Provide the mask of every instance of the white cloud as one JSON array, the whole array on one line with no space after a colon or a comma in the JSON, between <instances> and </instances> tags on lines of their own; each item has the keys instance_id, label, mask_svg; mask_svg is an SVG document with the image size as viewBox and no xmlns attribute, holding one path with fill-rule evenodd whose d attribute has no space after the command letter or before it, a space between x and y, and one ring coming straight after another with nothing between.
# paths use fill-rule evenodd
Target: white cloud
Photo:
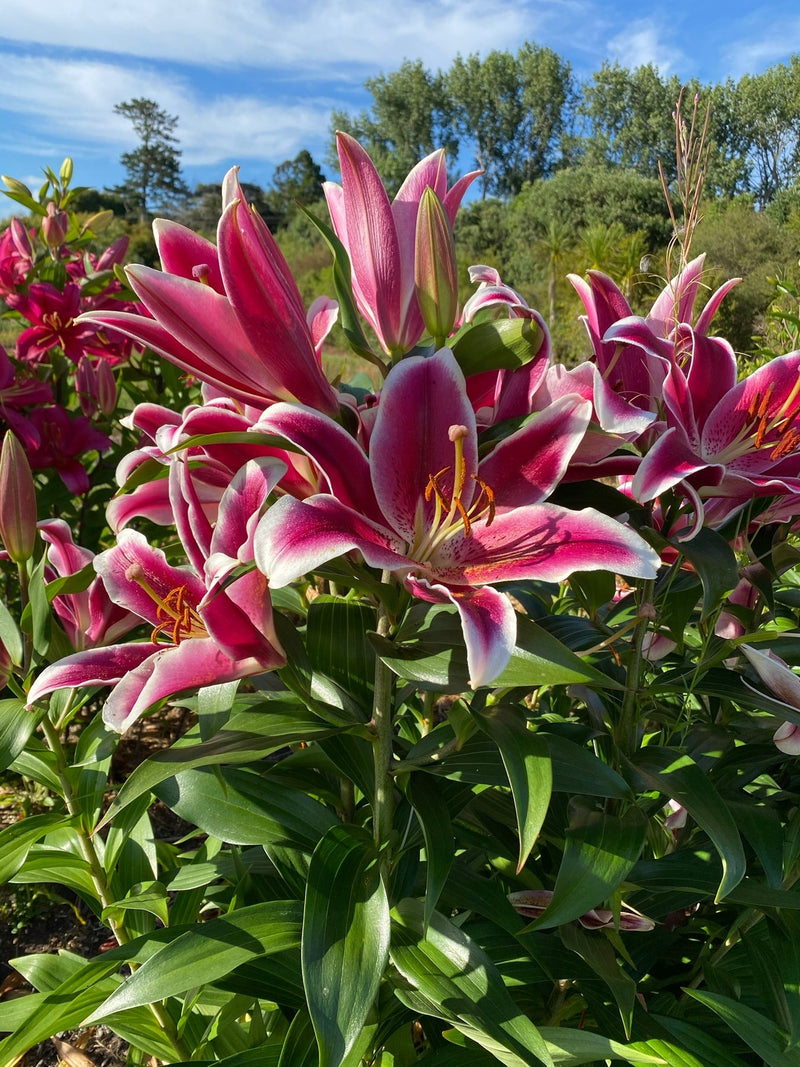
<instances>
[{"instance_id":1,"label":"white cloud","mask_svg":"<svg viewBox=\"0 0 800 1067\"><path fill-rule=\"evenodd\" d=\"M657 67L662 77L673 73L677 65L684 60L684 53L669 42L673 30L669 28L665 29L658 21L650 19L640 19L633 21L621 32L608 41L607 52L610 61L617 60L623 67L634 68L650 64Z\"/></svg>"},{"instance_id":2,"label":"white cloud","mask_svg":"<svg viewBox=\"0 0 800 1067\"><path fill-rule=\"evenodd\" d=\"M758 73L770 66L788 61L792 53L796 53L800 48L800 18L776 20L770 16L751 24L751 32L747 32L739 39L726 46L723 53L723 60L727 67L727 74L737 79L747 73Z\"/></svg>"},{"instance_id":3,"label":"white cloud","mask_svg":"<svg viewBox=\"0 0 800 1067\"><path fill-rule=\"evenodd\" d=\"M155 100L169 113L179 115L178 134L185 165L212 164L230 158L278 160L294 155L312 136L317 137L326 131L330 106L326 101L279 99L263 100L253 96L212 95L203 100L188 82L145 65L127 67L108 62L76 60L60 61L0 53L4 77L0 82L0 108L25 116L24 144L15 136L15 150L22 148L44 159L79 142L106 156L134 146L138 142L129 121L113 112L113 103L142 95Z\"/></svg>"},{"instance_id":4,"label":"white cloud","mask_svg":"<svg viewBox=\"0 0 800 1067\"><path fill-rule=\"evenodd\" d=\"M237 5L222 5L216 0L142 0L134 4L102 4L97 0L71 0L68 19L53 20L52 0L29 0L24 5L7 4L0 33L7 40L47 46L171 60L204 66L237 65L297 71L335 70L338 76L361 82L365 68L394 68L405 58L420 58L431 67L445 66L456 53L515 47L532 37L565 5L563 0L529 6L512 0L404 0L391 4L367 0L297 0L291 7L279 0L238 0Z\"/></svg>"}]
</instances>

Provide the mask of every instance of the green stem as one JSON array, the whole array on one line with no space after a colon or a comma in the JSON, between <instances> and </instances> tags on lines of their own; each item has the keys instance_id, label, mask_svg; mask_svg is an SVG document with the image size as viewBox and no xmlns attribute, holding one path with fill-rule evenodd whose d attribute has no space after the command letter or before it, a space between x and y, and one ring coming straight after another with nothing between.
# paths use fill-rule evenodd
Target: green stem
<instances>
[{"instance_id":1,"label":"green stem","mask_svg":"<svg viewBox=\"0 0 800 1067\"><path fill-rule=\"evenodd\" d=\"M62 791L62 795L69 815L75 819L78 842L83 857L87 864L97 897L104 910L113 903L113 895L110 890L106 873L91 836L84 825L79 799L74 791L69 777L66 757L59 732L47 714L40 723L47 744L56 759L56 769ZM149 1007L158 1025L167 1035L180 1059L187 1060L191 1057L191 1051L178 1034L172 1019L160 1003L150 1003ZM124 945L130 941L130 936L123 923L110 916L108 921L118 945Z\"/></svg>"},{"instance_id":2,"label":"green stem","mask_svg":"<svg viewBox=\"0 0 800 1067\"><path fill-rule=\"evenodd\" d=\"M385 849L391 839L394 811L394 785L391 770L393 755L393 710L394 676L380 658L376 657L375 669L373 713L372 712L374 776L375 787L373 817L373 831L376 844L379 849ZM388 637L391 630L391 619L384 603L380 601L378 607L377 631L380 636ZM384 861L384 870L388 869L390 858L387 850ZM388 584L391 580L390 574L385 571L383 581Z\"/></svg>"},{"instance_id":3,"label":"green stem","mask_svg":"<svg viewBox=\"0 0 800 1067\"><path fill-rule=\"evenodd\" d=\"M633 633L628 666L626 687L621 708L616 741L618 750L630 757L635 752L637 745L639 718L638 700L640 696L640 690L644 658L643 653L644 640L651 621L646 611L646 607L651 604L656 581L650 579L643 582L640 606L640 617Z\"/></svg>"}]
</instances>

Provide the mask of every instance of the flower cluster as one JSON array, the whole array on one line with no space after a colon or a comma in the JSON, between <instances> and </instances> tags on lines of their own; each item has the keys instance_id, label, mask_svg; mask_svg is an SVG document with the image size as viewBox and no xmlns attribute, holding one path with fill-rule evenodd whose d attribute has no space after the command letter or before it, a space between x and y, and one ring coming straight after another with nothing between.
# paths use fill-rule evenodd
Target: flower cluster
<instances>
[{"instance_id":1,"label":"flower cluster","mask_svg":"<svg viewBox=\"0 0 800 1067\"><path fill-rule=\"evenodd\" d=\"M129 359L133 345L126 337L112 330L103 330L79 318L85 312L123 306L134 310L139 306L123 297L123 286L114 273L124 261L130 239L120 236L98 255L88 246L107 217L99 215L82 222L68 208L74 190L68 190L72 164L67 159L59 177L51 173L38 201L22 183L8 178L13 197L29 208L38 225L28 226L15 217L0 235L0 303L6 307L4 318L18 329L12 352L0 345L0 433L9 427L24 444L32 469L54 469L71 492L77 495L88 492L89 480L82 457L107 450L112 444L105 430L116 408L117 392L113 368Z\"/></svg>"},{"instance_id":2,"label":"flower cluster","mask_svg":"<svg viewBox=\"0 0 800 1067\"><path fill-rule=\"evenodd\" d=\"M173 693L282 664L281 644L272 626L267 585L281 589L342 559L366 575L375 571L412 601L456 608L473 690L503 675L517 641L517 609L505 590L520 582L559 583L576 572L604 570L633 579L655 579L660 555L630 526L622 503L617 514L566 507L550 499L565 482L612 476L664 536L692 537L705 522L719 527L754 496L792 497L800 490L800 353L788 354L737 384L736 358L726 340L708 335L711 318L734 281L717 291L694 322L703 258L695 259L668 283L645 318L636 317L611 279L597 272L572 280L585 306L592 358L570 371L553 362L545 322L487 266L471 270L478 289L459 315L451 224L473 174L448 189L443 152L420 161L391 204L368 156L350 136L339 134L342 185L324 188L337 236L352 265L352 299L384 353L369 355L382 371L375 392L360 401L335 389L323 372L320 348L337 315L337 303L323 297L306 311L289 269L269 229L247 202L234 169L226 177L216 245L177 223L155 222L162 271L130 266L126 273L146 312L107 303L70 318L72 342L111 331L154 350L201 380L204 402L180 412L144 403L128 419L142 434L141 448L120 465L121 486L147 461L164 476L136 478L134 488L113 501L108 515L119 542L94 563L114 600L155 627L146 644L84 650L46 670L34 684L29 700L77 682L116 684L104 714L118 728ZM136 518L176 527L190 571L178 572L127 525ZM528 341L524 358L508 359L511 330ZM477 364L473 352L490 330L495 348ZM39 332L25 350L42 354L53 335ZM674 547L661 541L664 558L674 558Z\"/></svg>"}]
</instances>

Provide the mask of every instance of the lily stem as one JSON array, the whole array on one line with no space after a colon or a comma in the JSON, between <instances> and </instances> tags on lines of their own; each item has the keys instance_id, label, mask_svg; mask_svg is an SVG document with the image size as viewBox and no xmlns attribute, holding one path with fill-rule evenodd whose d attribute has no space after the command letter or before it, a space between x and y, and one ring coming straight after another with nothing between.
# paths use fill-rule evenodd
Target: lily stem
<instances>
[{"instance_id":1,"label":"lily stem","mask_svg":"<svg viewBox=\"0 0 800 1067\"><path fill-rule=\"evenodd\" d=\"M374 775L375 791L374 796L373 827L374 839L378 848L386 850L382 864L384 871L388 870L390 859L387 848L391 838L394 812L394 782L390 772L393 758L393 714L394 676L380 658L376 656L374 684L374 699L372 712ZM377 633L387 638L391 630L391 619L385 604L378 602ZM390 574L384 573L384 583L391 581Z\"/></svg>"},{"instance_id":2,"label":"lily stem","mask_svg":"<svg viewBox=\"0 0 800 1067\"><path fill-rule=\"evenodd\" d=\"M625 755L630 756L636 751L639 719L639 709L638 705L644 656L643 651L645 638L651 621L648 610L651 605L655 586L653 578L643 581L640 605L640 615L632 636L627 673L627 681L621 708L617 741L617 746Z\"/></svg>"},{"instance_id":3,"label":"lily stem","mask_svg":"<svg viewBox=\"0 0 800 1067\"><path fill-rule=\"evenodd\" d=\"M69 777L67 759L58 730L47 713L40 723L46 742L55 758L57 775L61 786L62 794L69 815L75 819L78 843L83 857L87 864L99 903L104 910L113 903L113 895L110 890L107 875L90 834L84 825L80 803ZM160 1003L150 1003L149 1007L158 1025L169 1038L178 1056L186 1061L190 1058L191 1051L178 1034L172 1019ZM110 916L108 921L117 943L121 946L130 942L130 936L123 923Z\"/></svg>"}]
</instances>

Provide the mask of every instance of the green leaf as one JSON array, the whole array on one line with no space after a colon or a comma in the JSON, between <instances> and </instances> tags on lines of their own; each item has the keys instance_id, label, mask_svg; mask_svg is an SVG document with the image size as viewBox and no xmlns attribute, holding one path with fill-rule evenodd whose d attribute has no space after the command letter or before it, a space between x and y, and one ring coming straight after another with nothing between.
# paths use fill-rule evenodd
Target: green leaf
<instances>
[{"instance_id":1,"label":"green leaf","mask_svg":"<svg viewBox=\"0 0 800 1067\"><path fill-rule=\"evenodd\" d=\"M531 929L548 929L576 919L611 896L625 879L638 858L646 837L647 821L638 809L632 807L621 817L589 808L585 803L573 800L572 815L566 834L565 848L554 888L552 900L542 916L532 924Z\"/></svg>"},{"instance_id":2,"label":"green leaf","mask_svg":"<svg viewBox=\"0 0 800 1067\"><path fill-rule=\"evenodd\" d=\"M388 957L390 924L387 898L380 875L378 858L373 841L363 829L351 825L335 825L323 836L313 854L309 868L303 920L302 955L303 980L309 1009L318 1041L320 1067L339 1067L359 1037L378 990Z\"/></svg>"},{"instance_id":3,"label":"green leaf","mask_svg":"<svg viewBox=\"0 0 800 1067\"><path fill-rule=\"evenodd\" d=\"M155 881L134 885L128 895L121 900L113 902L103 909L101 917L104 921L111 916L119 918L121 913L129 910L144 911L155 916L167 927L169 919L167 895L165 886L161 882Z\"/></svg>"},{"instance_id":4,"label":"green leaf","mask_svg":"<svg viewBox=\"0 0 800 1067\"><path fill-rule=\"evenodd\" d=\"M311 602L308 612L306 647L313 669L329 677L351 694L369 699L372 691L375 672L375 651L365 635L376 628L376 611L372 605L359 601L349 601L338 597L318 596Z\"/></svg>"},{"instance_id":5,"label":"green leaf","mask_svg":"<svg viewBox=\"0 0 800 1067\"><path fill-rule=\"evenodd\" d=\"M54 829L68 826L71 822L66 816L52 814L40 814L26 817L0 830L0 884L7 882L22 866L31 847Z\"/></svg>"},{"instance_id":6,"label":"green leaf","mask_svg":"<svg viewBox=\"0 0 800 1067\"><path fill-rule=\"evenodd\" d=\"M101 1004L83 1024L89 1026L113 1013L156 1002L219 979L230 973L234 968L255 958L279 952L299 945L301 930L301 905L295 901L269 901L237 910L178 934L132 973L118 989Z\"/></svg>"},{"instance_id":7,"label":"green leaf","mask_svg":"<svg viewBox=\"0 0 800 1067\"><path fill-rule=\"evenodd\" d=\"M702 527L690 541L670 541L669 543L689 561L700 576L704 593L701 619L705 620L714 612L728 593L735 588L739 580L738 566L735 555L729 543L720 534L708 527Z\"/></svg>"},{"instance_id":8,"label":"green leaf","mask_svg":"<svg viewBox=\"0 0 800 1067\"><path fill-rule=\"evenodd\" d=\"M689 814L711 838L721 858L723 869L723 875L715 898L717 902L725 897L742 879L746 872L746 858L737 826L729 810L708 777L688 755L667 748L648 746L639 753L635 762L630 764L637 786L644 789L655 789L668 798L673 798L685 807Z\"/></svg>"},{"instance_id":9,"label":"green leaf","mask_svg":"<svg viewBox=\"0 0 800 1067\"><path fill-rule=\"evenodd\" d=\"M335 815L321 804L300 790L288 787L285 783L275 784L267 776L243 769L224 767L211 770L203 768L183 771L159 785L155 792L174 812L208 834L233 844L274 844L291 848L310 855L323 833L337 822Z\"/></svg>"},{"instance_id":10,"label":"green leaf","mask_svg":"<svg viewBox=\"0 0 800 1067\"><path fill-rule=\"evenodd\" d=\"M424 923L427 925L436 906L451 869L455 853L455 845L451 820L440 790L435 780L428 776L416 774L411 776L407 789L408 796L420 824L425 844L426 872L426 886L424 908Z\"/></svg>"},{"instance_id":11,"label":"green leaf","mask_svg":"<svg viewBox=\"0 0 800 1067\"><path fill-rule=\"evenodd\" d=\"M460 621L456 609L445 605L417 605L408 611L393 642L370 634L370 639L383 662L395 673L423 688L448 692L464 692L469 688L466 653ZM516 645L507 667L493 683L493 687L525 687L529 689L539 686L588 682L608 688L620 688L616 682L573 653L554 637L527 617L518 614Z\"/></svg>"},{"instance_id":12,"label":"green leaf","mask_svg":"<svg viewBox=\"0 0 800 1067\"><path fill-rule=\"evenodd\" d=\"M500 705L473 712L481 727L492 739L499 749L508 777L516 812L519 835L519 855L517 871L522 870L541 829L550 803L553 781L552 766L546 740L527 727L526 721L520 709Z\"/></svg>"},{"instance_id":13,"label":"green leaf","mask_svg":"<svg viewBox=\"0 0 800 1067\"><path fill-rule=\"evenodd\" d=\"M544 332L533 319L515 318L498 320L470 325L462 329L451 344L454 356L465 375L500 369L515 370L530 362L540 351L544 338Z\"/></svg>"},{"instance_id":14,"label":"green leaf","mask_svg":"<svg viewBox=\"0 0 800 1067\"><path fill-rule=\"evenodd\" d=\"M630 1038L636 994L636 982L628 972L621 967L610 941L604 937L588 932L577 923L563 924L559 931L561 939L565 946L582 958L605 983L611 992L617 1005L624 1028L626 1038Z\"/></svg>"},{"instance_id":15,"label":"green leaf","mask_svg":"<svg viewBox=\"0 0 800 1067\"><path fill-rule=\"evenodd\" d=\"M43 554L39 561L33 568L29 577L28 593L29 597L30 621L32 641L35 652L42 656L46 655L50 642L51 616L50 604L47 597L44 576L47 556Z\"/></svg>"},{"instance_id":16,"label":"green leaf","mask_svg":"<svg viewBox=\"0 0 800 1067\"><path fill-rule=\"evenodd\" d=\"M28 710L23 702L13 698L0 700L0 770L5 770L13 763L25 747L34 730L44 714L43 710Z\"/></svg>"},{"instance_id":17,"label":"green leaf","mask_svg":"<svg viewBox=\"0 0 800 1067\"><path fill-rule=\"evenodd\" d=\"M527 1016L514 1003L499 972L483 949L462 930L435 911L426 927L423 904L407 898L400 902L393 912L391 959L400 973L414 988L410 995L402 986L395 990L400 1001L417 1010L421 1005L426 1013L450 1022L484 1047L502 1049L530 1067L538 1067L542 1062L552 1067L553 1061L543 1037Z\"/></svg>"},{"instance_id":18,"label":"green leaf","mask_svg":"<svg viewBox=\"0 0 800 1067\"><path fill-rule=\"evenodd\" d=\"M352 291L350 259L344 246L332 229L302 205L298 205L300 209L318 230L333 255L333 279L336 298L339 304L340 322L353 351L373 362L381 363L371 350L364 334Z\"/></svg>"},{"instance_id":19,"label":"green leaf","mask_svg":"<svg viewBox=\"0 0 800 1067\"><path fill-rule=\"evenodd\" d=\"M798 1067L798 1050L786 1050L786 1036L773 1022L743 1003L717 993L686 988L684 992L714 1012L759 1056L763 1059L768 1067Z\"/></svg>"},{"instance_id":20,"label":"green leaf","mask_svg":"<svg viewBox=\"0 0 800 1067\"><path fill-rule=\"evenodd\" d=\"M288 701L274 701L267 712L247 711L233 715L224 729L206 741L199 741L199 730L195 729L171 747L156 753L135 768L127 778L98 827L106 825L125 807L178 772L218 764L250 763L294 743L323 738L335 733L335 729L302 706Z\"/></svg>"},{"instance_id":21,"label":"green leaf","mask_svg":"<svg viewBox=\"0 0 800 1067\"><path fill-rule=\"evenodd\" d=\"M4 601L0 599L0 641L4 646L14 666L21 666L24 658L24 645L21 631L8 609Z\"/></svg>"}]
</instances>

